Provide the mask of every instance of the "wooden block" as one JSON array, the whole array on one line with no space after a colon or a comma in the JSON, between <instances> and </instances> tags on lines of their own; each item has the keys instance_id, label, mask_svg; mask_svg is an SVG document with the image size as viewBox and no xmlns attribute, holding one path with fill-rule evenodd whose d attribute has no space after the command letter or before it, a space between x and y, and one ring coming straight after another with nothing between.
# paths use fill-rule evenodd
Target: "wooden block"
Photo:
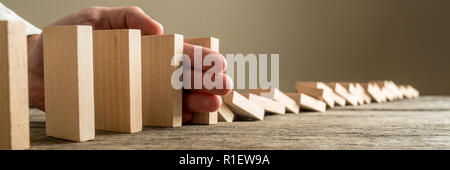
<instances>
[{"instance_id":1,"label":"wooden block","mask_svg":"<svg viewBox=\"0 0 450 170\"><path fill-rule=\"evenodd\" d=\"M371 98L366 92L363 87L360 83L354 83L356 88L357 93L359 93L362 97L364 101L364 103L368 104L371 103L372 99Z\"/></svg>"},{"instance_id":2,"label":"wooden block","mask_svg":"<svg viewBox=\"0 0 450 170\"><path fill-rule=\"evenodd\" d=\"M223 102L228 105L235 115L242 117L251 119L256 120L263 120L264 118L264 109L260 107L255 103L249 100L235 91L232 91L231 93L223 97Z\"/></svg>"},{"instance_id":3,"label":"wooden block","mask_svg":"<svg viewBox=\"0 0 450 170\"><path fill-rule=\"evenodd\" d=\"M92 26L52 26L44 28L43 36L44 67L46 122L46 135L74 141L85 141L94 139L95 135L94 95L93 51Z\"/></svg>"},{"instance_id":4,"label":"wooden block","mask_svg":"<svg viewBox=\"0 0 450 170\"><path fill-rule=\"evenodd\" d=\"M393 82L388 80L379 80L375 81L369 81L378 85L382 92L385 97L390 101L391 101L402 98L402 97L401 93Z\"/></svg>"},{"instance_id":5,"label":"wooden block","mask_svg":"<svg viewBox=\"0 0 450 170\"><path fill-rule=\"evenodd\" d=\"M310 96L325 102L326 103L328 107L333 108L335 105L335 100L333 95L331 91L323 89L308 87L297 86L296 89L298 93L302 93Z\"/></svg>"},{"instance_id":6,"label":"wooden block","mask_svg":"<svg viewBox=\"0 0 450 170\"><path fill-rule=\"evenodd\" d=\"M347 102L348 103L354 106L358 105L358 99L352 95L339 83L326 83L329 87L333 89L336 93L344 98Z\"/></svg>"},{"instance_id":7,"label":"wooden block","mask_svg":"<svg viewBox=\"0 0 450 170\"><path fill-rule=\"evenodd\" d=\"M293 100L285 94L279 90L275 88L272 88L268 89L249 89L249 92L252 93L277 101L283 103L286 107L286 111L292 113L298 114L300 111L300 106Z\"/></svg>"},{"instance_id":8,"label":"wooden block","mask_svg":"<svg viewBox=\"0 0 450 170\"><path fill-rule=\"evenodd\" d=\"M330 93L334 100L337 105L341 106L345 106L346 104L346 103L345 99L335 93L334 90L324 83L322 82L312 82L298 81L297 83L296 81L296 86L297 90L299 87L306 87L322 89L326 91L328 92L326 93Z\"/></svg>"},{"instance_id":9,"label":"wooden block","mask_svg":"<svg viewBox=\"0 0 450 170\"><path fill-rule=\"evenodd\" d=\"M326 110L326 103L305 94L299 93L287 93L286 95L288 96L299 104L301 109L311 110L321 112L325 112Z\"/></svg>"},{"instance_id":10,"label":"wooden block","mask_svg":"<svg viewBox=\"0 0 450 170\"><path fill-rule=\"evenodd\" d=\"M268 98L256 95L251 93L246 93L248 94L241 94L246 97L251 101L252 101L262 108L267 112L281 115L285 114L286 110L286 106L282 103Z\"/></svg>"},{"instance_id":11,"label":"wooden block","mask_svg":"<svg viewBox=\"0 0 450 170\"><path fill-rule=\"evenodd\" d=\"M206 125L217 124L218 120L218 112L216 111L217 112L201 113L195 113L193 119L192 123L195 124Z\"/></svg>"},{"instance_id":12,"label":"wooden block","mask_svg":"<svg viewBox=\"0 0 450 170\"><path fill-rule=\"evenodd\" d=\"M228 106L224 103L222 103L222 104L218 111L218 120L224 122L233 122L235 116L234 115L234 114Z\"/></svg>"},{"instance_id":13,"label":"wooden block","mask_svg":"<svg viewBox=\"0 0 450 170\"><path fill-rule=\"evenodd\" d=\"M142 36L142 79L143 125L146 126L174 127L178 127L182 125L182 89L173 89L171 81L172 74L178 67L182 66L178 63L172 63L172 57L182 56L183 52L183 36L178 34L169 34L167 35L160 35Z\"/></svg>"},{"instance_id":14,"label":"wooden block","mask_svg":"<svg viewBox=\"0 0 450 170\"><path fill-rule=\"evenodd\" d=\"M95 125L96 129L101 130L112 131L126 133L134 133L142 131L142 93L141 89L142 84L141 79L141 35L140 30L128 29L114 29L112 30L97 30L93 31L94 75L95 117Z\"/></svg>"},{"instance_id":15,"label":"wooden block","mask_svg":"<svg viewBox=\"0 0 450 170\"><path fill-rule=\"evenodd\" d=\"M365 103L363 95L356 89L356 85L354 83L348 82L339 82L340 86L341 85L347 90L350 95L355 96L353 97L357 99L359 105L363 105Z\"/></svg>"},{"instance_id":16,"label":"wooden block","mask_svg":"<svg viewBox=\"0 0 450 170\"><path fill-rule=\"evenodd\" d=\"M219 39L211 37L207 37L205 38L200 38L184 39L184 42L187 43L194 45L200 46L211 49L212 50L216 52L219 52ZM217 112L212 112L211 114L203 113L194 113L194 118L198 118L196 119L194 119L192 123L195 124L206 124L205 121L198 122L195 120L216 120L209 123L213 124L217 124L217 116L218 116ZM215 118L211 118L211 116L216 116Z\"/></svg>"},{"instance_id":17,"label":"wooden block","mask_svg":"<svg viewBox=\"0 0 450 170\"><path fill-rule=\"evenodd\" d=\"M20 22L0 21L0 104L0 150L15 150L28 149L30 146L29 120L28 85L27 50L27 42L25 28L25 24Z\"/></svg>"},{"instance_id":18,"label":"wooden block","mask_svg":"<svg viewBox=\"0 0 450 170\"><path fill-rule=\"evenodd\" d=\"M406 89L410 95L410 98L418 98L420 96L420 92L416 89L413 87L409 85L408 86L407 84Z\"/></svg>"},{"instance_id":19,"label":"wooden block","mask_svg":"<svg viewBox=\"0 0 450 170\"><path fill-rule=\"evenodd\" d=\"M376 101L377 103L381 103L386 101L386 99L383 94L381 90L378 86L377 84L373 83L362 83L361 85L365 91L367 93L368 93L372 100Z\"/></svg>"}]
</instances>

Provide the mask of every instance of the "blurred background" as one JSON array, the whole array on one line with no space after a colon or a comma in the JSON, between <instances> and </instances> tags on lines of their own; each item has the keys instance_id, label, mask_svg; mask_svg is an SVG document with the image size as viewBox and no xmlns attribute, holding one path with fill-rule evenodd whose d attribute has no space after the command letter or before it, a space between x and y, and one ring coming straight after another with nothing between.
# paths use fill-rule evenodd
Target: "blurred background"
<instances>
[{"instance_id":1,"label":"blurred background","mask_svg":"<svg viewBox=\"0 0 450 170\"><path fill-rule=\"evenodd\" d=\"M294 91L294 84L296 80L345 81L361 81L387 79L393 80L398 84L411 84L424 94L433 95L450 95L450 1L445 0L304 0L144 0L28 0L2 0L1 2L27 20L41 28L69 14L91 6L139 6L149 15L164 25L165 33L179 33L188 37L201 37L212 36L220 39L221 53L257 53L280 53L280 88L284 91Z\"/></svg>"}]
</instances>

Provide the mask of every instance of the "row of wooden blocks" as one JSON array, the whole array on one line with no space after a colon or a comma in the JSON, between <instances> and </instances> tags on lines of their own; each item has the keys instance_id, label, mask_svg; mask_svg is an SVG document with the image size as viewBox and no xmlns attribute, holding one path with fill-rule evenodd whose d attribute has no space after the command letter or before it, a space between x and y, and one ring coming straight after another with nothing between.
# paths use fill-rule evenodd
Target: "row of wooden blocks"
<instances>
[{"instance_id":1,"label":"row of wooden blocks","mask_svg":"<svg viewBox=\"0 0 450 170\"><path fill-rule=\"evenodd\" d=\"M125 133L135 133L141 131L143 126L177 127L182 125L182 89L174 89L171 83L172 73L182 66L175 61L182 61L184 43L202 46L219 52L219 40L213 37L186 39L180 34L156 35L142 36L140 30L132 29L93 30L91 26L71 25L73 26L55 26L45 27L42 34L43 44L44 67L46 135L58 138L74 141L87 141L95 138L95 129ZM1 52L0 65L0 98L0 118L1 122L0 141L0 149L25 149L29 147L29 119L27 57L27 43L24 24L20 22L0 21L0 48ZM202 119L202 113L196 113L196 119Z\"/></svg>"},{"instance_id":2,"label":"row of wooden blocks","mask_svg":"<svg viewBox=\"0 0 450 170\"><path fill-rule=\"evenodd\" d=\"M325 112L327 108L332 108L336 106L357 105L367 104L373 102L381 103L406 98L410 99L419 97L419 92L411 86L398 86L392 81L372 81L363 83L347 82L332 82L328 83L318 82L305 82L301 81L296 83L295 87L297 92L295 93L284 93L275 88L267 89L250 89L249 92L241 95L235 91L223 98L224 103L218 111L219 120L227 122L231 122L236 119L263 120L265 113L269 113L281 115L288 113L298 114L301 110L305 110L321 112ZM215 121L211 121L204 124L215 124Z\"/></svg>"}]
</instances>

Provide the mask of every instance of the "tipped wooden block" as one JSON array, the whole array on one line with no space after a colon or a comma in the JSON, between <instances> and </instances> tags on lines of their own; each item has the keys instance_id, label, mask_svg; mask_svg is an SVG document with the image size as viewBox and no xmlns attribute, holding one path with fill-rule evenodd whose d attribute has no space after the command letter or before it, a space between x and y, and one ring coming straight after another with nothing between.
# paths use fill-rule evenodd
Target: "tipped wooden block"
<instances>
[{"instance_id":1,"label":"tipped wooden block","mask_svg":"<svg viewBox=\"0 0 450 170\"><path fill-rule=\"evenodd\" d=\"M310 87L295 86L298 93L302 93L308 95L325 102L326 103L328 107L333 108L335 105L335 100L333 95L331 91L330 90L314 88Z\"/></svg>"},{"instance_id":2,"label":"tipped wooden block","mask_svg":"<svg viewBox=\"0 0 450 170\"><path fill-rule=\"evenodd\" d=\"M409 96L409 98L418 98L420 96L420 92L416 89L413 87L409 85L407 85L406 88L407 92Z\"/></svg>"},{"instance_id":3,"label":"tipped wooden block","mask_svg":"<svg viewBox=\"0 0 450 170\"><path fill-rule=\"evenodd\" d=\"M394 81L382 80L379 80L375 81L371 81L369 82L376 83L382 91L383 95L390 101L396 100L397 99L401 99L402 97L402 95L398 88L399 87L396 87L395 83L392 82Z\"/></svg>"},{"instance_id":4,"label":"tipped wooden block","mask_svg":"<svg viewBox=\"0 0 450 170\"><path fill-rule=\"evenodd\" d=\"M360 94L358 95L361 95L364 101L364 103L368 104L371 103L372 99L371 98L366 92L363 87L360 83L353 83L355 84L356 92Z\"/></svg>"},{"instance_id":5,"label":"tipped wooden block","mask_svg":"<svg viewBox=\"0 0 450 170\"><path fill-rule=\"evenodd\" d=\"M219 39L211 37L207 37L205 38L199 38L185 39L184 42L187 43L194 45L200 46L211 49L212 50L216 52L219 52ZM199 119L194 119L192 123L195 124L208 124L204 121L198 122L195 120L216 120L209 123L212 124L217 124L217 116L218 116L217 112L211 112L211 114L203 113L194 113L194 117L198 118ZM214 117L215 115L215 118L211 118Z\"/></svg>"},{"instance_id":6,"label":"tipped wooden block","mask_svg":"<svg viewBox=\"0 0 450 170\"><path fill-rule=\"evenodd\" d=\"M162 35L142 36L142 79L143 125L146 126L174 127L178 127L182 125L182 89L173 89L171 81L172 74L178 67L182 66L178 63L172 63L172 57L182 56L183 52L183 36L178 34L171 34L169 35Z\"/></svg>"},{"instance_id":7,"label":"tipped wooden block","mask_svg":"<svg viewBox=\"0 0 450 170\"><path fill-rule=\"evenodd\" d=\"M322 101L316 99L312 97L305 94L299 93L287 93L286 95L288 96L299 104L301 109L303 109L321 112L325 112L326 110L326 103Z\"/></svg>"},{"instance_id":8,"label":"tipped wooden block","mask_svg":"<svg viewBox=\"0 0 450 170\"><path fill-rule=\"evenodd\" d=\"M113 30L96 30L93 32L94 54L94 85L95 107L95 123L96 129L126 133L134 133L142 131L142 120L141 61L141 34L140 30L126 29L117 29Z\"/></svg>"},{"instance_id":9,"label":"tipped wooden block","mask_svg":"<svg viewBox=\"0 0 450 170\"><path fill-rule=\"evenodd\" d=\"M94 95L93 49L92 26L51 26L44 28L43 34L44 72L45 85L46 131L46 135L74 141L85 141L94 139L95 135Z\"/></svg>"},{"instance_id":10,"label":"tipped wooden block","mask_svg":"<svg viewBox=\"0 0 450 170\"><path fill-rule=\"evenodd\" d=\"M371 99L377 102L378 103L386 102L387 99L386 99L381 90L378 86L377 84L373 83L363 83L361 84L366 93L368 93L370 95Z\"/></svg>"},{"instance_id":11,"label":"tipped wooden block","mask_svg":"<svg viewBox=\"0 0 450 170\"><path fill-rule=\"evenodd\" d=\"M233 112L235 114L241 117L256 120L263 120L264 118L264 109L260 107L255 103L249 100L235 91L232 91L231 93L223 97L223 102L229 106L229 107Z\"/></svg>"},{"instance_id":12,"label":"tipped wooden block","mask_svg":"<svg viewBox=\"0 0 450 170\"><path fill-rule=\"evenodd\" d=\"M355 96L353 97L357 99L359 105L363 105L365 103L363 95L356 89L356 85L354 83L346 82L339 82L339 84L343 86L348 92L350 95Z\"/></svg>"},{"instance_id":13,"label":"tipped wooden block","mask_svg":"<svg viewBox=\"0 0 450 170\"><path fill-rule=\"evenodd\" d=\"M335 102L335 104L336 104L340 106L345 106L346 104L346 103L345 99L335 93L334 90L324 83L322 82L309 82L300 81L296 82L296 87L306 87L322 89L326 91L328 91L326 92L332 95Z\"/></svg>"},{"instance_id":14,"label":"tipped wooden block","mask_svg":"<svg viewBox=\"0 0 450 170\"><path fill-rule=\"evenodd\" d=\"M222 122L233 122L235 116L234 115L234 114L228 106L224 103L222 103L222 104L218 111L218 120Z\"/></svg>"},{"instance_id":15,"label":"tipped wooden block","mask_svg":"<svg viewBox=\"0 0 450 170\"><path fill-rule=\"evenodd\" d=\"M217 124L218 120L218 112L216 111L217 112L200 113L195 113L193 119L192 123L195 124L204 125L208 125Z\"/></svg>"},{"instance_id":16,"label":"tipped wooden block","mask_svg":"<svg viewBox=\"0 0 450 170\"><path fill-rule=\"evenodd\" d=\"M329 87L333 89L337 94L341 96L350 104L354 106L358 105L358 99L354 96L349 93L340 83L326 83Z\"/></svg>"},{"instance_id":17,"label":"tipped wooden block","mask_svg":"<svg viewBox=\"0 0 450 170\"><path fill-rule=\"evenodd\" d=\"M285 94L279 90L275 88L271 88L269 89L250 89L249 92L252 93L257 94L264 97L283 103L286 107L286 111L291 113L298 114L300 111L300 106L293 100Z\"/></svg>"},{"instance_id":18,"label":"tipped wooden block","mask_svg":"<svg viewBox=\"0 0 450 170\"><path fill-rule=\"evenodd\" d=\"M267 112L277 114L281 114L279 115L285 114L286 110L286 106L282 103L268 98L256 95L251 93L243 94L243 96L247 97L250 101L252 101L262 108Z\"/></svg>"},{"instance_id":19,"label":"tipped wooden block","mask_svg":"<svg viewBox=\"0 0 450 170\"><path fill-rule=\"evenodd\" d=\"M27 52L27 42L25 28L25 24L20 22L0 21L0 104L0 150L15 150L28 149L30 146L29 122L28 83Z\"/></svg>"}]
</instances>

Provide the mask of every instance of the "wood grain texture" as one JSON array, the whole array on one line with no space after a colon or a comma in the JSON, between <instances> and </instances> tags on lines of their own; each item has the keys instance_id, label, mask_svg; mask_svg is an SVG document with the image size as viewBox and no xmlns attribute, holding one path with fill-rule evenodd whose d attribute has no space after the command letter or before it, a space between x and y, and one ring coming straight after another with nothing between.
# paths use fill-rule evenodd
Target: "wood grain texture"
<instances>
[{"instance_id":1,"label":"wood grain texture","mask_svg":"<svg viewBox=\"0 0 450 170\"><path fill-rule=\"evenodd\" d=\"M233 112L231 110L226 104L222 102L222 104L218 111L218 120L222 122L233 122L234 118L235 117Z\"/></svg>"},{"instance_id":2,"label":"wood grain texture","mask_svg":"<svg viewBox=\"0 0 450 170\"><path fill-rule=\"evenodd\" d=\"M291 113L298 114L300 111L300 107L295 101L290 98L285 94L279 90L275 88L270 88L268 89L249 89L249 93L253 93L270 99L283 103L286 107L286 112Z\"/></svg>"},{"instance_id":3,"label":"wood grain texture","mask_svg":"<svg viewBox=\"0 0 450 170\"><path fill-rule=\"evenodd\" d=\"M29 122L28 93L27 50L27 42L25 29L25 24L20 22L0 21L0 104L0 150L15 150L28 149L30 146Z\"/></svg>"},{"instance_id":4,"label":"wood grain texture","mask_svg":"<svg viewBox=\"0 0 450 170\"><path fill-rule=\"evenodd\" d=\"M135 133L142 130L142 103L141 60L141 34L140 30L126 29L114 29L112 30L96 30L93 32L94 74L95 114L95 122L96 129L126 133Z\"/></svg>"},{"instance_id":5,"label":"wood grain texture","mask_svg":"<svg viewBox=\"0 0 450 170\"><path fill-rule=\"evenodd\" d=\"M44 113L31 108L31 149L44 150L60 150L73 149L78 150L120 149L129 150L133 149L156 150L182 149L187 150L252 150L257 149L268 150L305 149L309 150L342 149L355 149L359 150L380 149L450 149L450 96L422 96L417 99L407 100L400 100L381 104L375 103L364 105L333 108L324 113L316 112L303 112L301 116L293 114L288 114L281 116L266 116L264 121L238 121L230 123L221 122L213 126L184 126L180 128L168 128L146 127L142 132L134 134L119 134L112 132L98 131L96 140L85 143L73 143L63 140L45 137Z\"/></svg>"},{"instance_id":6,"label":"wood grain texture","mask_svg":"<svg viewBox=\"0 0 450 170\"><path fill-rule=\"evenodd\" d=\"M340 83L336 83L330 82L331 83L326 83L329 87L333 89L335 93L339 95L345 99L347 103L355 106L358 105L358 99L347 91Z\"/></svg>"},{"instance_id":7,"label":"wood grain texture","mask_svg":"<svg viewBox=\"0 0 450 170\"><path fill-rule=\"evenodd\" d=\"M219 52L219 39L212 37L208 37L204 38L196 38L184 39L184 42L190 44L200 46L211 49L212 50L216 52ZM217 112L210 112L210 114L204 113L194 113L194 118L192 122L194 124L208 124L207 122L203 121L204 120L213 120L209 124L217 124L217 116L218 116ZM197 122L197 120L201 120L200 122Z\"/></svg>"},{"instance_id":8,"label":"wood grain texture","mask_svg":"<svg viewBox=\"0 0 450 170\"><path fill-rule=\"evenodd\" d=\"M334 90L324 83L322 82L313 82L303 81L299 81L297 82L296 83L296 87L309 87L314 88L323 89L329 92L333 97L336 105L343 106L347 105L346 104L346 100L334 92Z\"/></svg>"},{"instance_id":9,"label":"wood grain texture","mask_svg":"<svg viewBox=\"0 0 450 170\"><path fill-rule=\"evenodd\" d=\"M310 96L325 102L326 103L328 107L332 108L335 107L335 98L330 90L315 88L309 87L305 87L298 85L300 86L296 86L296 89L298 93L302 93Z\"/></svg>"},{"instance_id":10,"label":"wood grain texture","mask_svg":"<svg viewBox=\"0 0 450 170\"><path fill-rule=\"evenodd\" d=\"M264 118L264 109L260 107L255 103L249 100L240 94L235 91L232 91L231 93L223 97L223 102L228 105L231 111L237 116L242 119L261 120L265 119Z\"/></svg>"},{"instance_id":11,"label":"wood grain texture","mask_svg":"<svg viewBox=\"0 0 450 170\"><path fill-rule=\"evenodd\" d=\"M247 93L242 95L244 96L255 103L260 107L264 109L266 112L276 114L282 115L286 113L286 106L282 103L265 97L259 96L251 93Z\"/></svg>"},{"instance_id":12,"label":"wood grain texture","mask_svg":"<svg viewBox=\"0 0 450 170\"><path fill-rule=\"evenodd\" d=\"M182 89L175 89L172 87L171 80L172 74L180 65L177 63L172 64L172 57L180 57L183 53L183 36L178 34L170 34L168 35L142 36L142 83L143 125L146 126L174 127L178 127L182 125Z\"/></svg>"},{"instance_id":13,"label":"wood grain texture","mask_svg":"<svg viewBox=\"0 0 450 170\"><path fill-rule=\"evenodd\" d=\"M95 135L94 97L93 72L93 55L92 28L89 26L52 26L44 28L43 34L44 66L45 91L46 125L46 135L74 141L85 141L94 139Z\"/></svg>"},{"instance_id":14,"label":"wood grain texture","mask_svg":"<svg viewBox=\"0 0 450 170\"><path fill-rule=\"evenodd\" d=\"M326 110L326 103L305 94L299 93L287 93L286 95L288 96L299 104L301 110L309 110L321 112L325 112Z\"/></svg>"}]
</instances>

